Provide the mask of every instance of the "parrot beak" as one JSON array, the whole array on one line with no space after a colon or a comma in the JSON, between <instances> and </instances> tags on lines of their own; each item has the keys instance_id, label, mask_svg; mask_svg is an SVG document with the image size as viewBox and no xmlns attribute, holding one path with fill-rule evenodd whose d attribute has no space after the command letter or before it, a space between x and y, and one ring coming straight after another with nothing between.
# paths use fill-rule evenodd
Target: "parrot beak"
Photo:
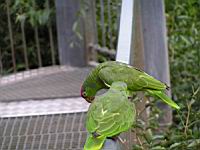
<instances>
[{"instance_id":1,"label":"parrot beak","mask_svg":"<svg viewBox=\"0 0 200 150\"><path fill-rule=\"evenodd\" d=\"M86 97L85 99L88 103L92 103L92 101L96 98L93 96L89 97Z\"/></svg>"}]
</instances>

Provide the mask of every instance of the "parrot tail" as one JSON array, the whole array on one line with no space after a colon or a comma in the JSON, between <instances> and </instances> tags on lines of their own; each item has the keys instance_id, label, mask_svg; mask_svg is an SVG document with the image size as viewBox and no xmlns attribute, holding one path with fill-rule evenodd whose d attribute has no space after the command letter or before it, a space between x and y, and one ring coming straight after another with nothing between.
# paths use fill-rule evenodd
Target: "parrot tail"
<instances>
[{"instance_id":1,"label":"parrot tail","mask_svg":"<svg viewBox=\"0 0 200 150\"><path fill-rule=\"evenodd\" d=\"M86 141L85 145L84 146L84 150L101 150L102 147L106 139L106 137L105 136L101 136L95 137L94 136L90 134Z\"/></svg>"},{"instance_id":2,"label":"parrot tail","mask_svg":"<svg viewBox=\"0 0 200 150\"><path fill-rule=\"evenodd\" d=\"M151 96L159 98L166 103L172 107L178 110L181 108L171 99L167 96L164 92L155 90L147 90L147 91Z\"/></svg>"}]
</instances>

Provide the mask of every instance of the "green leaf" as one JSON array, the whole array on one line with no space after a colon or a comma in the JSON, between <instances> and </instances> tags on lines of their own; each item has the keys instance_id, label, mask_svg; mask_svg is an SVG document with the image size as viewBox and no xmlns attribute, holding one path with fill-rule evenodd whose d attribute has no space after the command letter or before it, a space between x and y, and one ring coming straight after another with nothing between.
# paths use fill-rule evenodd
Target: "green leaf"
<instances>
[{"instance_id":1,"label":"green leaf","mask_svg":"<svg viewBox=\"0 0 200 150\"><path fill-rule=\"evenodd\" d=\"M153 138L153 140L161 140L165 139L165 136L163 135L154 135Z\"/></svg>"},{"instance_id":2,"label":"green leaf","mask_svg":"<svg viewBox=\"0 0 200 150\"><path fill-rule=\"evenodd\" d=\"M24 23L26 19L26 14L18 14L16 18L16 22L20 22Z\"/></svg>"},{"instance_id":3,"label":"green leaf","mask_svg":"<svg viewBox=\"0 0 200 150\"><path fill-rule=\"evenodd\" d=\"M194 141L187 146L189 148L200 146L200 139L194 139L196 140L192 140Z\"/></svg>"},{"instance_id":4,"label":"green leaf","mask_svg":"<svg viewBox=\"0 0 200 150\"><path fill-rule=\"evenodd\" d=\"M50 10L46 9L42 11L39 11L39 15L38 16L39 20L39 24L42 25L48 24L47 23L49 19L50 14Z\"/></svg>"},{"instance_id":5,"label":"green leaf","mask_svg":"<svg viewBox=\"0 0 200 150\"><path fill-rule=\"evenodd\" d=\"M166 148L161 146L156 146L150 149L151 150L166 150Z\"/></svg>"},{"instance_id":6,"label":"green leaf","mask_svg":"<svg viewBox=\"0 0 200 150\"><path fill-rule=\"evenodd\" d=\"M178 147L183 143L176 143L172 144L169 148L170 150L174 148Z\"/></svg>"},{"instance_id":7,"label":"green leaf","mask_svg":"<svg viewBox=\"0 0 200 150\"><path fill-rule=\"evenodd\" d=\"M132 148L134 149L132 150L143 150L143 149L140 145L136 144L134 144Z\"/></svg>"},{"instance_id":8,"label":"green leaf","mask_svg":"<svg viewBox=\"0 0 200 150\"><path fill-rule=\"evenodd\" d=\"M149 129L145 131L144 136L148 143L151 143L153 138L153 135L151 129Z\"/></svg>"}]
</instances>

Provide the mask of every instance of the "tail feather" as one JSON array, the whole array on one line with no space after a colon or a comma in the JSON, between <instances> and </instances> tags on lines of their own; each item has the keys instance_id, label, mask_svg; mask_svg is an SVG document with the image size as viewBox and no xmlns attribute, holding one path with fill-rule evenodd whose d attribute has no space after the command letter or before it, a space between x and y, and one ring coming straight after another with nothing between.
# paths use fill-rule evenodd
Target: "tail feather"
<instances>
[{"instance_id":1,"label":"tail feather","mask_svg":"<svg viewBox=\"0 0 200 150\"><path fill-rule=\"evenodd\" d=\"M148 93L152 96L160 98L160 99L172 107L179 110L180 108L172 99L167 96L164 92L155 90L147 90Z\"/></svg>"},{"instance_id":2,"label":"tail feather","mask_svg":"<svg viewBox=\"0 0 200 150\"><path fill-rule=\"evenodd\" d=\"M93 135L89 135L89 137L88 137L84 146L84 150L101 150L102 147L106 139L106 137L105 136L93 137Z\"/></svg>"},{"instance_id":3,"label":"tail feather","mask_svg":"<svg viewBox=\"0 0 200 150\"><path fill-rule=\"evenodd\" d=\"M147 74L142 76L143 81L147 83L147 89L160 90L165 90L168 86L164 83L158 80Z\"/></svg>"}]
</instances>

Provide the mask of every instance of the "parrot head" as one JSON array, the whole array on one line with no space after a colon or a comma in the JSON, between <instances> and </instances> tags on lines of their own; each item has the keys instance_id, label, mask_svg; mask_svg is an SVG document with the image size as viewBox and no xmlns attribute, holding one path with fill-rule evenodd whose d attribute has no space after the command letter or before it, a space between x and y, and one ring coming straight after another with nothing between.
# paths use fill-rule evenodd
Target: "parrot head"
<instances>
[{"instance_id":1,"label":"parrot head","mask_svg":"<svg viewBox=\"0 0 200 150\"><path fill-rule=\"evenodd\" d=\"M80 95L81 93L81 97L82 97L89 103L90 103L94 100L95 96L94 97L95 94L92 90L91 88L82 86L81 88Z\"/></svg>"}]
</instances>

